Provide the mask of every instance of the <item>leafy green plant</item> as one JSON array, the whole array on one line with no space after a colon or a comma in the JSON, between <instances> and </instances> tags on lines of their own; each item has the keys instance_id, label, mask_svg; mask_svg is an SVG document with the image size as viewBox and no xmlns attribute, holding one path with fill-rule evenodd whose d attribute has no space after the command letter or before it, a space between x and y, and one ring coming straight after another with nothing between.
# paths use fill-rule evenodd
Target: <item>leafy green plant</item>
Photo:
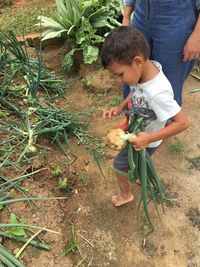
<instances>
[{"instance_id":1,"label":"leafy green plant","mask_svg":"<svg viewBox=\"0 0 200 267\"><path fill-rule=\"evenodd\" d=\"M53 19L47 17L41 16L38 17L39 23L35 25L48 30L42 33L42 40L63 36L65 38L73 40L70 46L69 44L69 52L65 56L63 60L63 68L68 71L73 65L73 58L76 51L82 50L84 63L90 64L98 59L99 49L98 44L102 43L104 39L104 35L117 25L121 24L116 20L117 14L116 5L113 6L114 0L110 1L103 0L99 1L63 0L56 0L57 11L56 11Z\"/></svg>"},{"instance_id":2,"label":"leafy green plant","mask_svg":"<svg viewBox=\"0 0 200 267\"><path fill-rule=\"evenodd\" d=\"M8 230L8 234L9 233L16 236L24 236L26 235L25 231L23 227L15 226L17 227L12 227ZM11 213L9 221L10 224L20 224L18 223L24 224L26 223L26 219L23 217L19 220L15 214L13 213Z\"/></svg>"},{"instance_id":3,"label":"leafy green plant","mask_svg":"<svg viewBox=\"0 0 200 267\"><path fill-rule=\"evenodd\" d=\"M52 174L56 176L60 175L61 173L62 175L62 171L59 165L54 165L51 170Z\"/></svg>"},{"instance_id":4,"label":"leafy green plant","mask_svg":"<svg viewBox=\"0 0 200 267\"><path fill-rule=\"evenodd\" d=\"M61 253L61 257L62 256L69 254L70 252L74 252L78 250L79 252L80 245L77 240L76 229L74 224L72 224L71 231L71 237L69 241L69 243L66 249L63 249L65 250Z\"/></svg>"},{"instance_id":5,"label":"leafy green plant","mask_svg":"<svg viewBox=\"0 0 200 267\"><path fill-rule=\"evenodd\" d=\"M68 178L66 177L60 177L59 179L58 188L61 189L66 189L68 186Z\"/></svg>"}]
</instances>

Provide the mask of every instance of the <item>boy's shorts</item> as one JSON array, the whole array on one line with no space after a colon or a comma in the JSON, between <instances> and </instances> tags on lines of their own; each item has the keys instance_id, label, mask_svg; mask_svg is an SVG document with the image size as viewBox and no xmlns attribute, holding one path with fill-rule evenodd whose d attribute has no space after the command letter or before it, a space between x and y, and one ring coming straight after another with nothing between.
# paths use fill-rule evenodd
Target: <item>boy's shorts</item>
<instances>
[{"instance_id":1,"label":"boy's shorts","mask_svg":"<svg viewBox=\"0 0 200 267\"><path fill-rule=\"evenodd\" d=\"M125 148L120 151L114 160L114 168L115 168L122 171L129 171L130 169L130 167L128 161L128 146L125 147ZM160 147L158 146L156 147L150 148L146 148L146 150L149 154L151 156L153 155L155 151Z\"/></svg>"}]
</instances>

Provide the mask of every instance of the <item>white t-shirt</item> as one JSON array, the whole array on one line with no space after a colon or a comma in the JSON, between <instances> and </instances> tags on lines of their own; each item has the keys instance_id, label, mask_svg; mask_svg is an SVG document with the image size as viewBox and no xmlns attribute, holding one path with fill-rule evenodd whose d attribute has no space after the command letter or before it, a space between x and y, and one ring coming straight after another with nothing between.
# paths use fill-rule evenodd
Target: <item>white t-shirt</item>
<instances>
[{"instance_id":1,"label":"white t-shirt","mask_svg":"<svg viewBox=\"0 0 200 267\"><path fill-rule=\"evenodd\" d=\"M143 117L143 121L145 126L145 132L154 132L159 130L165 127L166 121L180 112L181 108L174 99L173 89L170 83L164 74L162 70L162 66L156 60L151 62L158 68L159 72L153 79L141 84L139 83L135 85L137 86L131 87L131 95L130 108L134 110ZM149 147L157 147L163 141L161 140L149 144L148 148Z\"/></svg>"}]
</instances>

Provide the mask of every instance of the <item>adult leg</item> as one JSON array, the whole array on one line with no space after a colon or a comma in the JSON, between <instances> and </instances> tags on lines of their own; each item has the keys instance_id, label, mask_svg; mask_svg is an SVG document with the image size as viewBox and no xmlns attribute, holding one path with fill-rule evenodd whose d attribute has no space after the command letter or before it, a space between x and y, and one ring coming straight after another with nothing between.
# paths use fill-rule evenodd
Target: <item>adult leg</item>
<instances>
[{"instance_id":1,"label":"adult leg","mask_svg":"<svg viewBox=\"0 0 200 267\"><path fill-rule=\"evenodd\" d=\"M144 0L142 1L136 1L135 12L133 19L133 26L140 30L145 36L150 45L151 54L151 58L161 63L165 74L171 83L173 88L175 99L181 106L182 102L182 95L183 83L189 74L195 63L194 61L188 62L183 62L183 50L186 42L194 28L197 18L197 13L193 4L194 1L188 0L178 2L175 0L151 0L153 1Z\"/></svg>"},{"instance_id":2,"label":"adult leg","mask_svg":"<svg viewBox=\"0 0 200 267\"><path fill-rule=\"evenodd\" d=\"M194 66L195 61L187 62L183 62L183 53L184 47L186 43L195 26L197 17L191 0L180 1L174 0L169 1L167 0L158 0L156 1L152 1L151 8L150 24L151 26L152 48L152 58L160 62L163 68L163 71L170 82L172 86L174 93L174 97L180 106L182 105L182 95L183 85L185 80ZM177 9L179 10L177 13Z\"/></svg>"},{"instance_id":3,"label":"adult leg","mask_svg":"<svg viewBox=\"0 0 200 267\"><path fill-rule=\"evenodd\" d=\"M160 59L155 56L155 60L159 60L163 67L163 71L168 79L171 83L174 93L174 98L181 107L182 103L182 96L183 86L184 82L190 73L195 63L195 61L191 61L186 63L182 62L183 63L176 63L172 64L162 63L162 59L160 57Z\"/></svg>"}]
</instances>

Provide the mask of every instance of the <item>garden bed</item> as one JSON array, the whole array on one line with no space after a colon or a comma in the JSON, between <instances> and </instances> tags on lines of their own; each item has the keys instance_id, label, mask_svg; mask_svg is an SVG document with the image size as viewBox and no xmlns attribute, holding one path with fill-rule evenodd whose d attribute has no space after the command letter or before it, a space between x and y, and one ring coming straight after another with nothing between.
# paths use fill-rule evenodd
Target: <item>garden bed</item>
<instances>
[{"instance_id":1,"label":"garden bed","mask_svg":"<svg viewBox=\"0 0 200 267\"><path fill-rule=\"evenodd\" d=\"M39 225L59 232L59 234L42 232L41 236L50 247L50 251L45 251L29 245L20 256L27 267L63 267L80 266L109 267L144 266L157 267L164 266L171 267L180 266L192 267L200 265L199 242L199 208L200 198L199 194L200 156L199 130L200 110L200 93L189 94L192 90L199 87L199 81L190 76L185 83L184 96L184 107L190 119L190 129L173 138L164 141L160 149L153 157L158 172L165 186L167 201L165 207L165 215L161 214L162 226L152 206L149 209L156 227L156 231L147 237L145 236L148 226L144 221L139 230L137 226L136 217L141 190L139 185L133 185L134 202L116 209L112 204L111 196L118 191L115 175L111 170L112 162L116 153L106 147L101 147L102 154L100 164L108 180L103 179L89 146L91 139L86 145L78 144L75 138L71 138L71 146L78 159L72 164L68 164L69 159L54 145L48 139L41 137L38 141L38 152L45 149L46 153L38 153L31 164L22 165L19 173L10 167L2 171L4 176L14 177L24 171L29 173L44 168L46 168L23 182L23 187L34 197L67 197L62 200L53 200L36 202L37 206L27 203L16 203L12 205L12 209L20 218L25 216L28 224ZM123 115L111 121L102 119L102 112L117 102L122 92L121 87L116 83L108 72L102 68L99 62L92 65L81 64L79 73L75 72L70 75L74 80L71 86L65 90L64 95L54 100L58 108L66 107L80 111L92 110L90 121L87 131L103 143L107 132L115 125L124 120ZM55 43L44 47L43 52L44 60L48 67L58 75L62 75L67 82L70 73L63 71L61 64L62 58L66 51L65 45L61 43ZM3 237L0 242L11 252L15 254L22 244ZM0 214L2 222L8 221L10 210L3 209ZM60 189L59 178L67 178L68 186L64 189ZM60 173L55 175L55 167L60 168Z\"/></svg>"}]
</instances>

